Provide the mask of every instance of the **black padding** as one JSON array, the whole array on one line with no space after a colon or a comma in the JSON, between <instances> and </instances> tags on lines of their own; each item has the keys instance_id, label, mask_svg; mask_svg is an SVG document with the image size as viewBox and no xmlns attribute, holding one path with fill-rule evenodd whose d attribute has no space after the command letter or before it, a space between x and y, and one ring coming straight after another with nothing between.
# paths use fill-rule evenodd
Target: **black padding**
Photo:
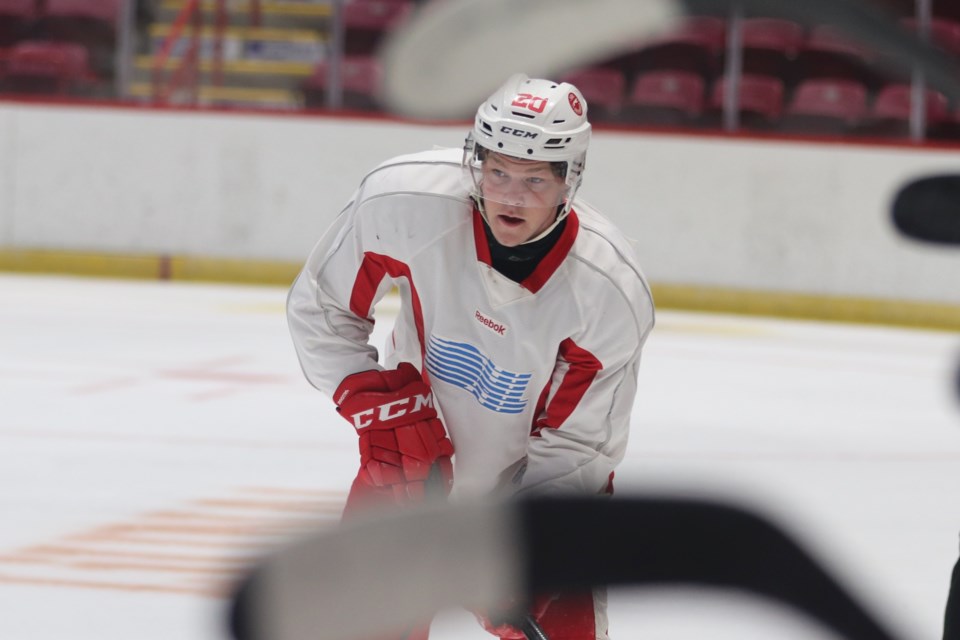
<instances>
[{"instance_id":1,"label":"black padding","mask_svg":"<svg viewBox=\"0 0 960 640\"><path fill-rule=\"evenodd\" d=\"M951 583L946 606L943 636L943 640L960 640L960 560L959 558L953 569Z\"/></svg>"},{"instance_id":2,"label":"black padding","mask_svg":"<svg viewBox=\"0 0 960 640\"><path fill-rule=\"evenodd\" d=\"M949 245L960 245L960 175L938 175L916 180L902 187L895 196L892 209L892 219L896 228L905 236L926 242Z\"/></svg>"},{"instance_id":3,"label":"black padding","mask_svg":"<svg viewBox=\"0 0 960 640\"><path fill-rule=\"evenodd\" d=\"M257 572L253 573L240 583L234 593L228 605L227 620L228 630L231 638L235 640L259 640L256 631L255 613L257 605Z\"/></svg>"}]
</instances>

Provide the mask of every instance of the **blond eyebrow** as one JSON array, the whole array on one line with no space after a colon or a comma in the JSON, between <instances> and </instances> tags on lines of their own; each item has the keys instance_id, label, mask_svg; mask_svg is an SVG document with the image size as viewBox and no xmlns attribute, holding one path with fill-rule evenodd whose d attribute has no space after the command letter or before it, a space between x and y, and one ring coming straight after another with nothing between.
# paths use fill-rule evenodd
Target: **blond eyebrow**
<instances>
[{"instance_id":1,"label":"blond eyebrow","mask_svg":"<svg viewBox=\"0 0 960 640\"><path fill-rule=\"evenodd\" d=\"M552 168L549 162L520 160L514 161L506 161L502 159L502 155L494 153L491 157L496 163L502 167L512 168L517 167L517 170L528 173L539 173L544 171L552 173Z\"/></svg>"}]
</instances>

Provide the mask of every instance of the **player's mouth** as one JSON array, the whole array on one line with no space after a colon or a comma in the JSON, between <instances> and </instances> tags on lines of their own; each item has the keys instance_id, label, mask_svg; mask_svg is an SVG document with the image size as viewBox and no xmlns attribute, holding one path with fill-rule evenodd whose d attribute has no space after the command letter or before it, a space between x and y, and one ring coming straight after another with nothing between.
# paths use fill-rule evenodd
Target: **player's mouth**
<instances>
[{"instance_id":1,"label":"player's mouth","mask_svg":"<svg viewBox=\"0 0 960 640\"><path fill-rule=\"evenodd\" d=\"M502 214L498 216L498 220L506 226L511 227L516 227L522 225L525 221L523 218Z\"/></svg>"}]
</instances>

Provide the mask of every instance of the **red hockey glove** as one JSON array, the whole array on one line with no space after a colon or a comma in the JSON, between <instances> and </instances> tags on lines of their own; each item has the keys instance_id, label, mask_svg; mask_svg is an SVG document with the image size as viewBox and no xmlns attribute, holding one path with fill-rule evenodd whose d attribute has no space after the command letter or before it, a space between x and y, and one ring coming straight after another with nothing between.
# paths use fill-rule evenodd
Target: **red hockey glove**
<instances>
[{"instance_id":1,"label":"red hockey glove","mask_svg":"<svg viewBox=\"0 0 960 640\"><path fill-rule=\"evenodd\" d=\"M494 612L474 612L475 616L486 631L504 640L527 640L528 636L521 629L502 621L509 616L516 602L510 601ZM539 622L543 617L552 602L557 598L559 594L551 594L542 596L536 596L528 614Z\"/></svg>"},{"instance_id":2,"label":"red hockey glove","mask_svg":"<svg viewBox=\"0 0 960 640\"><path fill-rule=\"evenodd\" d=\"M334 395L338 411L358 429L361 460L360 469L355 484L367 485L383 492L390 491L397 504L423 501L426 491L426 482L435 468L438 487L447 496L452 484L452 463L453 447L433 406L432 392L416 368L411 363L401 363L397 369L385 371L372 370L350 375L342 381Z\"/></svg>"}]
</instances>

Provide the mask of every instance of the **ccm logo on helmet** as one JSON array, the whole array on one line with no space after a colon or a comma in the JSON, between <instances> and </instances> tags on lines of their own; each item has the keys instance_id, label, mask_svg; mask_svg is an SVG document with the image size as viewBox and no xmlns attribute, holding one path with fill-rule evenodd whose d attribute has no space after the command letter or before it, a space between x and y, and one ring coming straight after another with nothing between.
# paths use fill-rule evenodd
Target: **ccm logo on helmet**
<instances>
[{"instance_id":1,"label":"ccm logo on helmet","mask_svg":"<svg viewBox=\"0 0 960 640\"><path fill-rule=\"evenodd\" d=\"M375 422L382 423L410 414L419 412L424 409L433 409L432 394L428 393L424 395L416 395L380 405L354 414L350 416L356 429L361 429L369 426Z\"/></svg>"},{"instance_id":2,"label":"ccm logo on helmet","mask_svg":"<svg viewBox=\"0 0 960 640\"><path fill-rule=\"evenodd\" d=\"M513 128L508 126L501 126L501 133L518 137L525 139L534 139L540 135L536 133Z\"/></svg>"}]
</instances>

